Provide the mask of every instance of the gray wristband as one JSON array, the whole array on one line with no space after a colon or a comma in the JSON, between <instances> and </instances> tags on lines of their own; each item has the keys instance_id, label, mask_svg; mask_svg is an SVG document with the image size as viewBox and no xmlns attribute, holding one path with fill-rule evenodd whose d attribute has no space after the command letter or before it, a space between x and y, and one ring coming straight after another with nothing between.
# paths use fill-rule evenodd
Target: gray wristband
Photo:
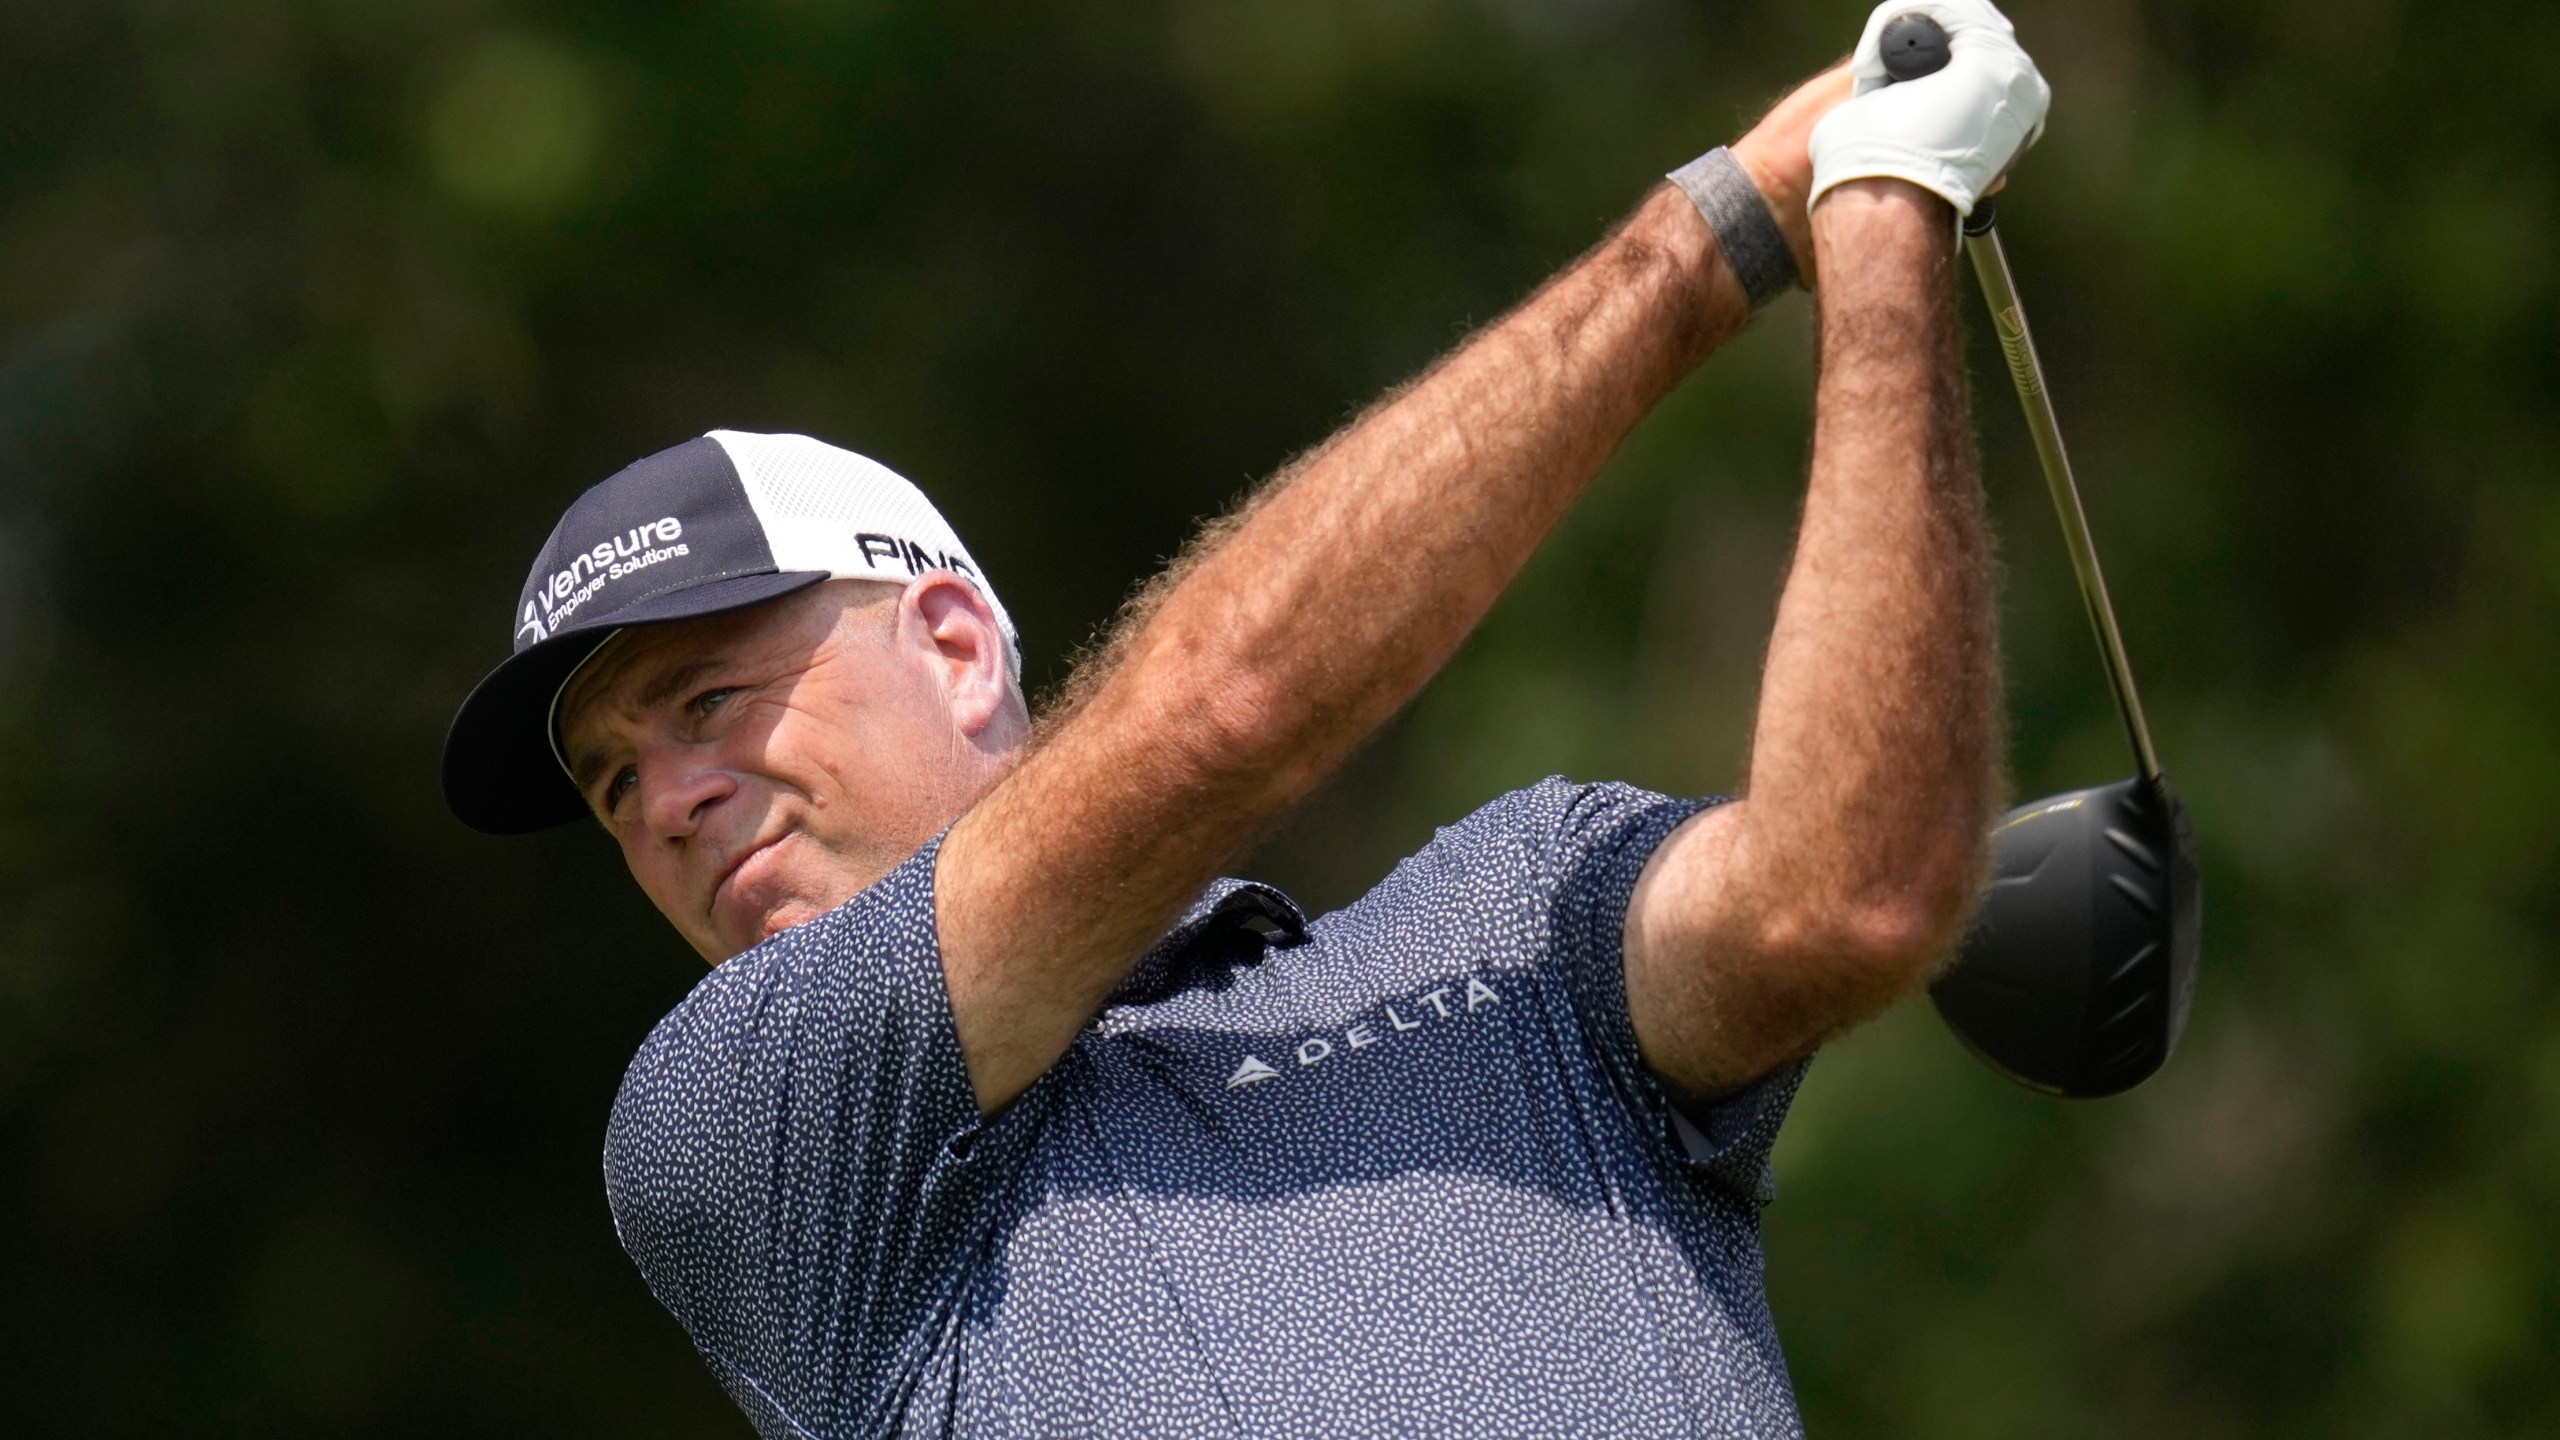
<instances>
[{"instance_id":1,"label":"gray wristband","mask_svg":"<svg viewBox=\"0 0 2560 1440\"><path fill-rule=\"evenodd\" d=\"M1726 147L1717 147L1667 175L1692 201L1715 235L1719 248L1755 311L1794 285L1799 275L1783 232L1750 177Z\"/></svg>"}]
</instances>

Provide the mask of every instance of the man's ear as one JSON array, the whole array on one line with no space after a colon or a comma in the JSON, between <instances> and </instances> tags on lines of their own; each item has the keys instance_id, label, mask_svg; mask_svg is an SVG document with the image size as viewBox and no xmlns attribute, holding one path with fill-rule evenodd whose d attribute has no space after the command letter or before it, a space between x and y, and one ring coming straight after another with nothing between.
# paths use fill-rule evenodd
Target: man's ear
<instances>
[{"instance_id":1,"label":"man's ear","mask_svg":"<svg viewBox=\"0 0 2560 1440\"><path fill-rule=\"evenodd\" d=\"M1009 648L993 608L976 586L950 571L932 570L909 582L899 602L899 632L932 649L938 674L963 732L976 738L1018 705L1009 664Z\"/></svg>"}]
</instances>

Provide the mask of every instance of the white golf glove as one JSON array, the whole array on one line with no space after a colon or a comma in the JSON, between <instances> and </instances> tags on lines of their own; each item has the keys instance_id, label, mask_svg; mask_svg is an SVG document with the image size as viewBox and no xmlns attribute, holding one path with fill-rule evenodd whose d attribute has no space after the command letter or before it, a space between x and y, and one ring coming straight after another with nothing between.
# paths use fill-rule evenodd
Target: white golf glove
<instances>
[{"instance_id":1,"label":"white golf glove","mask_svg":"<svg viewBox=\"0 0 2560 1440\"><path fill-rule=\"evenodd\" d=\"M1960 215L1970 215L1978 199L2041 134L2051 90L2017 41L2010 23L1988 0L1887 0L1873 11L1852 58L1853 98L1837 106L1815 126L1809 141L1814 177L1808 204L1836 184L1859 178L1888 177L1909 181L1946 198ZM1930 16L1948 33L1950 60L1940 71L1908 81L1889 83L1881 56L1880 35L1889 20L1912 13Z\"/></svg>"}]
</instances>

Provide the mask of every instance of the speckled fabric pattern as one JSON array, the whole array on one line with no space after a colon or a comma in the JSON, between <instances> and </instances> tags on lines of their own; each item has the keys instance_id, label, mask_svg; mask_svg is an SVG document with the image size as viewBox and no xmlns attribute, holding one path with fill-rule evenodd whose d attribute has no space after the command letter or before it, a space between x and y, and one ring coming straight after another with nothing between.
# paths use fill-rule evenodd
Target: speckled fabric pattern
<instances>
[{"instance_id":1,"label":"speckled fabric pattern","mask_svg":"<svg viewBox=\"0 0 2560 1440\"><path fill-rule=\"evenodd\" d=\"M1629 788L1549 782L1502 798L1440 834L1359 902L1308 924L1277 890L1220 881L1154 951L1066 1056L1010 1109L979 1122L945 998L933 919L934 846L843 907L720 966L651 1034L627 1076L606 1141L606 1181L622 1242L763 1435L1032 1437L1797 1436L1800 1424L1764 1294L1757 1226L1770 1146L1803 1070L1793 1066L1680 1126L1637 1054L1626 1006L1619 933L1637 872L1666 834L1702 806Z\"/></svg>"}]
</instances>

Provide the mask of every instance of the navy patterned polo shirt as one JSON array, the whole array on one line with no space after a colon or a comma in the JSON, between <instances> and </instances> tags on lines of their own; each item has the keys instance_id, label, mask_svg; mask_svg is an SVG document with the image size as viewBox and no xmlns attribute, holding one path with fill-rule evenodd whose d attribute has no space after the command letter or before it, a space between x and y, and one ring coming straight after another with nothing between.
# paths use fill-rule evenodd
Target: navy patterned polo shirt
<instances>
[{"instance_id":1,"label":"navy patterned polo shirt","mask_svg":"<svg viewBox=\"0 0 2560 1440\"><path fill-rule=\"evenodd\" d=\"M1620 930L1638 872L1665 835L1701 806L1632 789L1551 781L1501 798L1438 836L1359 902L1309 923L1274 889L1223 880L1157 946L1060 1062L997 1118L981 1121L958 1046L937 951L931 845L854 900L718 966L650 1035L626 1077L610 1126L604 1166L618 1232L645 1277L764 1436L1030 1437L1797 1436L1801 1429L1763 1288L1757 1212L1770 1196L1766 1156L1803 1068L1794 1065L1697 1116L1676 1116L1638 1055L1625 1000Z\"/></svg>"}]
</instances>

